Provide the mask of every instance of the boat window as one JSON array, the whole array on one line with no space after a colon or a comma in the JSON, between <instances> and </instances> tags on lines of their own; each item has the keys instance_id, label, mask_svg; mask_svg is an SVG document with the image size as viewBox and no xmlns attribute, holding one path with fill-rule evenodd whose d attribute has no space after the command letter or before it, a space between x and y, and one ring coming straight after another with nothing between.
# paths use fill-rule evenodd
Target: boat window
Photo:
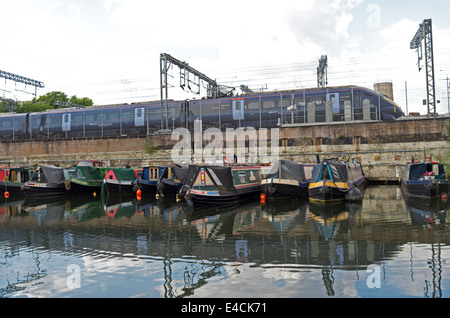
<instances>
[{"instance_id":1,"label":"boat window","mask_svg":"<svg viewBox=\"0 0 450 318\"><path fill-rule=\"evenodd\" d=\"M312 178L314 166L304 166L304 170L305 178L307 180L313 179Z\"/></svg>"},{"instance_id":2,"label":"boat window","mask_svg":"<svg viewBox=\"0 0 450 318\"><path fill-rule=\"evenodd\" d=\"M427 171L427 165L420 164L422 165L412 165L410 171L410 180L418 180L421 178L423 178L424 174L425 174L430 171Z\"/></svg>"},{"instance_id":3,"label":"boat window","mask_svg":"<svg viewBox=\"0 0 450 318\"><path fill-rule=\"evenodd\" d=\"M327 180L331 179L329 173L327 165L324 165L323 168L321 178L323 180Z\"/></svg>"},{"instance_id":4,"label":"boat window","mask_svg":"<svg viewBox=\"0 0 450 318\"><path fill-rule=\"evenodd\" d=\"M296 180L296 179L288 168L287 166L283 165L281 167L282 171L281 176L283 179L292 180Z\"/></svg>"},{"instance_id":5,"label":"boat window","mask_svg":"<svg viewBox=\"0 0 450 318\"><path fill-rule=\"evenodd\" d=\"M238 174L240 183L246 183L246 173L244 172L239 172Z\"/></svg>"}]
</instances>

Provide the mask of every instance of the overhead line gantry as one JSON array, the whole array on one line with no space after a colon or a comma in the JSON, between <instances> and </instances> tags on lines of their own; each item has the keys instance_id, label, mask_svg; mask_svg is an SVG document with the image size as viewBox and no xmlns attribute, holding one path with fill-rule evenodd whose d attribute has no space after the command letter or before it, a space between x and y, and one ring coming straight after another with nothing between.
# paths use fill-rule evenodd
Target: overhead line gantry
<instances>
[{"instance_id":1,"label":"overhead line gantry","mask_svg":"<svg viewBox=\"0 0 450 318\"><path fill-rule=\"evenodd\" d=\"M432 19L425 19L422 24L419 25L419 28L413 38L410 44L410 49L416 49L418 56L418 68L420 73L422 68L421 65L421 61L423 58L423 51L422 44L424 41L425 53L425 62L426 78L427 100L427 116L435 118L437 114L436 111L436 96L435 87L434 64L433 39L432 32Z\"/></svg>"},{"instance_id":2,"label":"overhead line gantry","mask_svg":"<svg viewBox=\"0 0 450 318\"><path fill-rule=\"evenodd\" d=\"M160 79L161 101L161 130L169 130L168 119L168 74L169 68L173 65L177 66L180 71L180 87L184 90L188 89L188 90L197 94L200 94L201 81L207 84L207 98L217 98L227 96L231 96L234 88L216 84L218 83L204 74L189 66L189 64L179 60L166 53L162 53L160 56ZM194 90L190 85L195 86L196 90Z\"/></svg>"}]
</instances>

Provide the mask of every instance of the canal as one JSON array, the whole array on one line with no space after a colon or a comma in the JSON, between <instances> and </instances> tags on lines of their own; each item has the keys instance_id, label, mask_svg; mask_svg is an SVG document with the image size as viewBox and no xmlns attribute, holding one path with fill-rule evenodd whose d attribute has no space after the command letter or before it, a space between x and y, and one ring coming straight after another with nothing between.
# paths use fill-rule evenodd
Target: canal
<instances>
[{"instance_id":1,"label":"canal","mask_svg":"<svg viewBox=\"0 0 450 318\"><path fill-rule=\"evenodd\" d=\"M0 298L32 297L59 298L65 297L138 298L226 298L230 297L273 298L355 298L389 298L393 297L444 298L450 296L450 256L447 212L450 208L448 202L410 202L404 200L399 185L379 185L369 187L362 203L347 203L324 207L304 200L260 203L248 202L231 208L213 209L200 209L191 207L185 202L178 203L166 198L158 201L152 197L139 200L131 196L102 198L69 196L34 199L24 197L3 199L0 206Z\"/></svg>"}]
</instances>

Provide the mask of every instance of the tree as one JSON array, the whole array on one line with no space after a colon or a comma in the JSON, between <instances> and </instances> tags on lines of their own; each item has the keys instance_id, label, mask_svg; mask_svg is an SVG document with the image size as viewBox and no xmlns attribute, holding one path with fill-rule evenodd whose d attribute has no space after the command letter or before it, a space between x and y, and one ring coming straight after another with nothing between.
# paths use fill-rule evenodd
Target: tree
<instances>
[{"instance_id":1,"label":"tree","mask_svg":"<svg viewBox=\"0 0 450 318\"><path fill-rule=\"evenodd\" d=\"M90 106L94 105L93 100L87 97L79 98L74 95L69 99L67 95L63 92L57 91L53 91L45 94L36 99L34 97L31 101L19 102L14 102L13 101L14 105L7 101L0 101L0 113L13 111L19 113L23 113L38 112L61 107L59 104L61 103L69 105L72 104L76 107L77 105L84 106Z\"/></svg>"},{"instance_id":2,"label":"tree","mask_svg":"<svg viewBox=\"0 0 450 318\"><path fill-rule=\"evenodd\" d=\"M44 111L50 109L54 109L54 107L45 102L39 102L27 101L25 102L21 102L15 110L15 112L20 113L24 113L39 112Z\"/></svg>"},{"instance_id":3,"label":"tree","mask_svg":"<svg viewBox=\"0 0 450 318\"><path fill-rule=\"evenodd\" d=\"M69 99L69 103L76 104L74 105L89 106L93 106L94 103L93 103L92 99L88 98L89 97L78 98L74 95Z\"/></svg>"},{"instance_id":4,"label":"tree","mask_svg":"<svg viewBox=\"0 0 450 318\"><path fill-rule=\"evenodd\" d=\"M54 107L58 106L54 103L58 101L63 102L68 102L69 100L66 94L62 92L58 91L53 91L41 96L36 100L34 97L33 102L42 103L46 103L51 106Z\"/></svg>"}]
</instances>

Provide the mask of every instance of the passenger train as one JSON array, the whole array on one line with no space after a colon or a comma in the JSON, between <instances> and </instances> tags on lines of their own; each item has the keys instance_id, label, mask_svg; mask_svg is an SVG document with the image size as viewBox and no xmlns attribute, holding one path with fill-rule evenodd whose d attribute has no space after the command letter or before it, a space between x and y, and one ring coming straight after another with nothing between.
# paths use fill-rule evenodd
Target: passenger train
<instances>
[{"instance_id":1,"label":"passenger train","mask_svg":"<svg viewBox=\"0 0 450 318\"><path fill-rule=\"evenodd\" d=\"M404 115L401 108L391 100L372 90L356 86L346 86L344 87L319 88L300 90L269 92L222 98L175 101L171 100L166 103L160 101L130 104L95 106L83 108L65 108L32 113L14 113L0 114L0 137L2 141L94 137L111 137L131 135L147 135L182 127L193 130L195 120L201 119L203 129L214 127L222 129L242 127L269 128L325 122L369 120L394 120Z\"/></svg>"}]
</instances>

